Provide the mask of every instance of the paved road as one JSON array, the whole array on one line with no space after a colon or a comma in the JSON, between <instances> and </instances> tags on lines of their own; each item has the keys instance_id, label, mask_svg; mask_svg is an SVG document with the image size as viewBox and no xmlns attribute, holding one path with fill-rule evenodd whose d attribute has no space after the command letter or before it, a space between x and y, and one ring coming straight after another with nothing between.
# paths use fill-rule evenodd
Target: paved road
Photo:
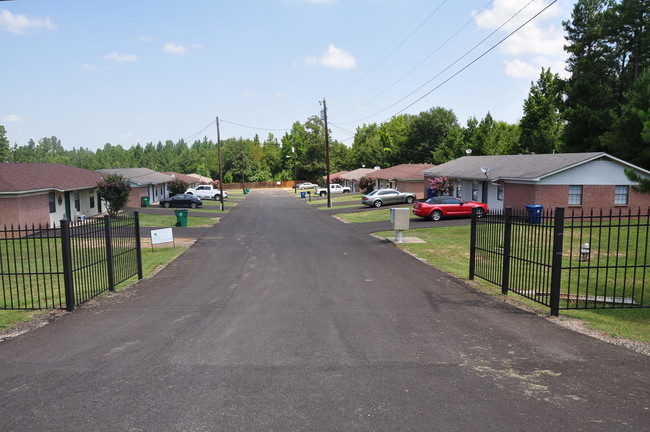
<instances>
[{"instance_id":1,"label":"paved road","mask_svg":"<svg viewBox=\"0 0 650 432\"><path fill-rule=\"evenodd\" d=\"M650 358L558 327L543 319L490 299L395 248L329 216L282 191L255 191L205 234L185 254L154 277L114 296L105 296L37 331L0 343L0 429L4 431L549 431L641 431L650 429Z\"/></svg>"}]
</instances>

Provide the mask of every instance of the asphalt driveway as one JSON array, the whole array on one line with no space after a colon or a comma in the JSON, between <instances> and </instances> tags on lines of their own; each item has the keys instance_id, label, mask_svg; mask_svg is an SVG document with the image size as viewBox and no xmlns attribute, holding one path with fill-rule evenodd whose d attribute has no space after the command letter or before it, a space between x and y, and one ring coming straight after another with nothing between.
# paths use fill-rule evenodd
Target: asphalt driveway
<instances>
[{"instance_id":1,"label":"asphalt driveway","mask_svg":"<svg viewBox=\"0 0 650 432\"><path fill-rule=\"evenodd\" d=\"M650 358L571 331L476 292L462 283L352 226L338 221L283 191L254 191L215 226L207 230L187 252L155 276L115 295L105 296L40 329L0 343L0 431L548 431L641 431L650 429Z\"/></svg>"}]
</instances>

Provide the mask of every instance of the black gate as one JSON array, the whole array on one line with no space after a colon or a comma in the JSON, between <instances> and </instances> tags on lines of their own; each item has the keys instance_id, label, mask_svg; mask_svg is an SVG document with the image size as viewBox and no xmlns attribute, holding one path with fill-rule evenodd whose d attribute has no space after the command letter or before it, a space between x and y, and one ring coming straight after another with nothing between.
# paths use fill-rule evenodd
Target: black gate
<instances>
[{"instance_id":1,"label":"black gate","mask_svg":"<svg viewBox=\"0 0 650 432\"><path fill-rule=\"evenodd\" d=\"M473 214L470 250L470 279L478 277L500 286L504 294L511 291L552 308L551 314L557 316L560 309L580 309L644 307L644 292L650 278L649 231L650 208L647 212L613 211L586 214L580 211L566 215L563 207L552 210L517 211L507 208L502 211L494 211L479 219Z\"/></svg>"},{"instance_id":2,"label":"black gate","mask_svg":"<svg viewBox=\"0 0 650 432\"><path fill-rule=\"evenodd\" d=\"M142 279L142 266L138 211L133 214L121 214L113 218L106 216L73 223L63 220L59 229L41 226L6 228L0 231L0 287L2 291L2 302L0 309L24 309L65 308L70 311L77 305L108 290L114 290L115 286L136 275Z\"/></svg>"}]
</instances>

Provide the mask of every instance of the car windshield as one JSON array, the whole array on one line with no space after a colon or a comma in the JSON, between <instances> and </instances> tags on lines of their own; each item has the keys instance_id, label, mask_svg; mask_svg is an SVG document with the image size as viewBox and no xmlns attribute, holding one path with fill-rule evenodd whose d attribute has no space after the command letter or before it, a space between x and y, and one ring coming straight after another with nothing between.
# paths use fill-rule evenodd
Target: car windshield
<instances>
[{"instance_id":1,"label":"car windshield","mask_svg":"<svg viewBox=\"0 0 650 432\"><path fill-rule=\"evenodd\" d=\"M366 195L368 196L372 196L377 194L379 190L375 190L371 191L371 192Z\"/></svg>"}]
</instances>

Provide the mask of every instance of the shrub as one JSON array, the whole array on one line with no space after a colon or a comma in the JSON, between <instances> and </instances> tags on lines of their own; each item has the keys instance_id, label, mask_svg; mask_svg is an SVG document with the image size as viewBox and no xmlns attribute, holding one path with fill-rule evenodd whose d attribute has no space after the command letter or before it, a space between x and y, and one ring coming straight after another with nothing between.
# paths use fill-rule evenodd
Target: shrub
<instances>
[{"instance_id":1,"label":"shrub","mask_svg":"<svg viewBox=\"0 0 650 432\"><path fill-rule=\"evenodd\" d=\"M171 197L172 196L178 194L184 193L190 185L186 182L177 178L175 178L170 182L168 184L168 189Z\"/></svg>"},{"instance_id":2,"label":"shrub","mask_svg":"<svg viewBox=\"0 0 650 432\"><path fill-rule=\"evenodd\" d=\"M433 191L435 196L451 195L453 189L454 183L452 179L445 177L435 177L433 178L428 178L429 185L431 190Z\"/></svg>"},{"instance_id":3,"label":"shrub","mask_svg":"<svg viewBox=\"0 0 650 432\"><path fill-rule=\"evenodd\" d=\"M117 215L120 210L125 207L128 202L131 189L129 182L122 175L116 174L108 174L97 183L97 192L99 197L106 201L107 205L107 209L109 216L113 217Z\"/></svg>"},{"instance_id":4,"label":"shrub","mask_svg":"<svg viewBox=\"0 0 650 432\"><path fill-rule=\"evenodd\" d=\"M366 193L368 193L373 190L375 182L375 178L367 176L364 176L359 179L358 186Z\"/></svg>"}]
</instances>

